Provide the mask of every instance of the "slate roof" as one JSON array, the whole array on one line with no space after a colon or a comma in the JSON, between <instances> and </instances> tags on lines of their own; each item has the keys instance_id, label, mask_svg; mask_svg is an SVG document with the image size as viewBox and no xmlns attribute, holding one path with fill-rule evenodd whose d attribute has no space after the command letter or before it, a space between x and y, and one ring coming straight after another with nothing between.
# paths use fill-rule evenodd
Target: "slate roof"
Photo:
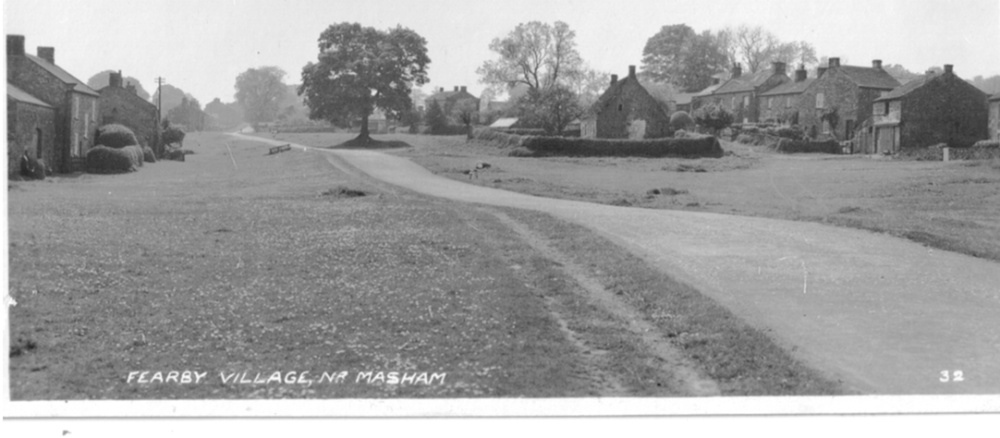
<instances>
[{"instance_id":1,"label":"slate roof","mask_svg":"<svg viewBox=\"0 0 1000 438\"><path fill-rule=\"evenodd\" d=\"M885 95L878 98L874 101L880 101L891 100L900 98L921 87L935 77L932 76L921 76L923 77L916 78L902 85L895 88L890 92Z\"/></svg>"},{"instance_id":2,"label":"slate roof","mask_svg":"<svg viewBox=\"0 0 1000 438\"><path fill-rule=\"evenodd\" d=\"M99 93L60 67L38 57L30 54L25 54L26 57L65 83L74 85L74 91L99 97Z\"/></svg>"},{"instance_id":3,"label":"slate roof","mask_svg":"<svg viewBox=\"0 0 1000 438\"><path fill-rule=\"evenodd\" d=\"M693 95L695 97L702 97L707 96L712 94L725 83L720 83L718 84L713 84L698 92Z\"/></svg>"},{"instance_id":4,"label":"slate roof","mask_svg":"<svg viewBox=\"0 0 1000 438\"><path fill-rule=\"evenodd\" d=\"M519 118L500 118L488 127L492 128L509 128L518 122Z\"/></svg>"},{"instance_id":5,"label":"slate roof","mask_svg":"<svg viewBox=\"0 0 1000 438\"><path fill-rule=\"evenodd\" d=\"M847 66L833 67L842 72L860 87L864 88L893 89L900 86L899 81L894 78L884 70L869 67Z\"/></svg>"},{"instance_id":6,"label":"slate roof","mask_svg":"<svg viewBox=\"0 0 1000 438\"><path fill-rule=\"evenodd\" d=\"M47 108L53 108L53 107L40 100L28 93L9 83L7 83L7 96L17 101Z\"/></svg>"},{"instance_id":7,"label":"slate roof","mask_svg":"<svg viewBox=\"0 0 1000 438\"><path fill-rule=\"evenodd\" d=\"M761 96L771 96L791 94L801 94L812 83L817 79L815 78L806 78L805 80L798 82L792 81L784 83L764 93L761 93Z\"/></svg>"},{"instance_id":8,"label":"slate roof","mask_svg":"<svg viewBox=\"0 0 1000 438\"><path fill-rule=\"evenodd\" d=\"M753 90L767 81L774 73L771 69L766 69L750 74L746 74L733 78L726 82L713 93L714 95L733 93L748 92Z\"/></svg>"},{"instance_id":9,"label":"slate roof","mask_svg":"<svg viewBox=\"0 0 1000 438\"><path fill-rule=\"evenodd\" d=\"M609 87L585 113L584 116L588 118L595 116L606 106L608 101L619 94L613 91L623 87L627 81L635 81L655 100L664 106L665 113L668 102L674 100L674 94L668 85L645 81L641 81L634 77L627 75L624 79L620 79L614 84Z\"/></svg>"}]
</instances>

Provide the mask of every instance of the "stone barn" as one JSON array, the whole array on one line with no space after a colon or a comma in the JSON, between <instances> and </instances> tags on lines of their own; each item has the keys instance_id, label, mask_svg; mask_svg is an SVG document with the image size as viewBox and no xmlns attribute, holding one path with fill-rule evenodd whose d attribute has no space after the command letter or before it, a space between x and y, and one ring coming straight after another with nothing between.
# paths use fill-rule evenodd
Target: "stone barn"
<instances>
[{"instance_id":1,"label":"stone barn","mask_svg":"<svg viewBox=\"0 0 1000 438\"><path fill-rule=\"evenodd\" d=\"M967 147L978 141L988 137L988 96L977 88L954 74L952 65L945 65L943 73L936 74L932 71L895 89L873 102L873 135L868 143L863 146L868 153L896 153L902 150L921 148L940 143L946 143L953 147Z\"/></svg>"},{"instance_id":2,"label":"stone barn","mask_svg":"<svg viewBox=\"0 0 1000 438\"><path fill-rule=\"evenodd\" d=\"M152 148L157 156L162 156L163 150L159 140L159 125L157 121L157 110L156 105L138 96L136 88L133 84L123 84L121 71L111 73L109 80L109 85L99 90L100 98L100 113L102 125L114 123L121 124L131 129L135 134L140 144Z\"/></svg>"},{"instance_id":3,"label":"stone barn","mask_svg":"<svg viewBox=\"0 0 1000 438\"><path fill-rule=\"evenodd\" d=\"M50 105L9 83L7 83L7 120L8 178L15 177L20 171L20 159L25 153L33 158L42 159L50 167L55 153L54 148L56 129L56 122L55 109Z\"/></svg>"},{"instance_id":4,"label":"stone barn","mask_svg":"<svg viewBox=\"0 0 1000 438\"><path fill-rule=\"evenodd\" d=\"M617 75L612 75L610 86L588 111L581 123L581 136L592 138L604 138L633 139L656 138L669 136L671 132L669 125L670 103L666 94L649 84L641 84L636 75L634 66L629 66L629 75L620 81Z\"/></svg>"}]
</instances>

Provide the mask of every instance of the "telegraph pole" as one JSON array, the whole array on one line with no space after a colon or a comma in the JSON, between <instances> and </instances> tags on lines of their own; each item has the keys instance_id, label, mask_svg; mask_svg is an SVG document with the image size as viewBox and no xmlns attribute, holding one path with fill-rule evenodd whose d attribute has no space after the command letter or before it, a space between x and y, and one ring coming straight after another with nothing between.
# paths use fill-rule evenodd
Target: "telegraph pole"
<instances>
[{"instance_id":1,"label":"telegraph pole","mask_svg":"<svg viewBox=\"0 0 1000 438\"><path fill-rule=\"evenodd\" d=\"M162 85L165 80L163 77L157 77L156 80L158 86L157 91L157 119L156 124L157 142L156 149L158 155L162 157L163 153L163 147L160 133L163 115L162 117Z\"/></svg>"}]
</instances>

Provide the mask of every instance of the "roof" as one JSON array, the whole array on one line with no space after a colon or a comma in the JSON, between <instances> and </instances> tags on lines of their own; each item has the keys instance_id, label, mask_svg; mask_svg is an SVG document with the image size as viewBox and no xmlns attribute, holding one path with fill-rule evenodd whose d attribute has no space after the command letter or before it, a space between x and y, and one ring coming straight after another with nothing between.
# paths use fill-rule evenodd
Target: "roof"
<instances>
[{"instance_id":1,"label":"roof","mask_svg":"<svg viewBox=\"0 0 1000 438\"><path fill-rule=\"evenodd\" d=\"M519 118L500 118L493 123L488 127L492 128L509 128L518 122Z\"/></svg>"},{"instance_id":2,"label":"roof","mask_svg":"<svg viewBox=\"0 0 1000 438\"><path fill-rule=\"evenodd\" d=\"M584 116L588 118L597 114L604 108L609 100L618 95L617 90L624 86L628 82L633 81L646 91L652 98L666 108L668 102L674 101L675 92L672 87L668 84L641 81L633 76L627 76L623 79L619 80L608 87L591 107L585 112ZM668 111L664 108L664 113Z\"/></svg>"},{"instance_id":3,"label":"roof","mask_svg":"<svg viewBox=\"0 0 1000 438\"><path fill-rule=\"evenodd\" d=\"M677 93L674 98L675 103L679 105L683 105L690 104L695 94L693 93Z\"/></svg>"},{"instance_id":4,"label":"roof","mask_svg":"<svg viewBox=\"0 0 1000 438\"><path fill-rule=\"evenodd\" d=\"M798 82L792 81L784 83L764 93L761 93L761 96L770 96L792 94L802 94L805 90L817 78L806 78L806 79Z\"/></svg>"},{"instance_id":5,"label":"roof","mask_svg":"<svg viewBox=\"0 0 1000 438\"><path fill-rule=\"evenodd\" d=\"M8 82L7 85L7 96L19 102L31 104L47 108L52 108L52 106L42 101L37 98L13 85Z\"/></svg>"},{"instance_id":6,"label":"roof","mask_svg":"<svg viewBox=\"0 0 1000 438\"><path fill-rule=\"evenodd\" d=\"M700 91L694 94L694 97L700 97L707 96L712 94L725 83L721 83L711 85Z\"/></svg>"},{"instance_id":7,"label":"roof","mask_svg":"<svg viewBox=\"0 0 1000 438\"><path fill-rule=\"evenodd\" d=\"M98 90L98 92L102 98L105 98L106 91L109 92L113 90L121 90L116 92L122 95L127 95L132 96L134 101L140 102L145 105L151 107L155 110L156 106L155 104L139 96L133 91L126 88L120 87L113 87L109 85Z\"/></svg>"},{"instance_id":8,"label":"roof","mask_svg":"<svg viewBox=\"0 0 1000 438\"><path fill-rule=\"evenodd\" d=\"M869 67L847 66L838 66L833 68L842 72L860 87L867 88L893 89L901 85L898 81L882 69L877 69Z\"/></svg>"},{"instance_id":9,"label":"roof","mask_svg":"<svg viewBox=\"0 0 1000 438\"><path fill-rule=\"evenodd\" d=\"M1000 101L1000 93L995 94L993 95L988 99L991 101Z\"/></svg>"},{"instance_id":10,"label":"roof","mask_svg":"<svg viewBox=\"0 0 1000 438\"><path fill-rule=\"evenodd\" d=\"M678 96L678 95L671 85L667 84L640 80L639 83L649 94L655 100L662 104L666 104L669 102L675 102ZM624 80L618 82L623 84Z\"/></svg>"},{"instance_id":11,"label":"roof","mask_svg":"<svg viewBox=\"0 0 1000 438\"><path fill-rule=\"evenodd\" d=\"M895 88L890 92L885 95L878 98L874 101L880 101L891 100L900 98L921 87L928 83L930 79L933 79L933 76L921 76L923 77L916 78L902 85Z\"/></svg>"},{"instance_id":12,"label":"roof","mask_svg":"<svg viewBox=\"0 0 1000 438\"><path fill-rule=\"evenodd\" d=\"M38 57L30 54L25 54L26 57L65 83L68 84L74 85L74 91L95 96L100 96L97 92L75 77L60 67Z\"/></svg>"},{"instance_id":13,"label":"roof","mask_svg":"<svg viewBox=\"0 0 1000 438\"><path fill-rule=\"evenodd\" d=\"M725 82L712 94L721 94L745 92L753 91L757 87L765 83L774 73L772 69L766 69L750 74L742 75Z\"/></svg>"},{"instance_id":14,"label":"roof","mask_svg":"<svg viewBox=\"0 0 1000 438\"><path fill-rule=\"evenodd\" d=\"M432 100L443 101L448 100L454 97L464 97L468 99L478 99L474 96L466 91L443 91L435 93L427 98L427 100Z\"/></svg>"}]
</instances>

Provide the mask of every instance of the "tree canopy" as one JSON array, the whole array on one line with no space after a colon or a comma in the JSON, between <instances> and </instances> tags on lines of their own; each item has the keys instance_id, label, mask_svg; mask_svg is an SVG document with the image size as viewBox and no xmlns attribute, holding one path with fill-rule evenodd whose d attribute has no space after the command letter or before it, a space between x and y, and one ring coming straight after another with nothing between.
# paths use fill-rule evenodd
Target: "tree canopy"
<instances>
[{"instance_id":1,"label":"tree canopy","mask_svg":"<svg viewBox=\"0 0 1000 438\"><path fill-rule=\"evenodd\" d=\"M583 62L576 48L575 34L566 23L558 21L551 25L536 21L518 24L505 38L495 38L489 45L490 50L499 55L498 59L485 61L477 70L482 82L495 91L506 91L520 84L525 84L531 89L541 89L556 85L566 85L584 71Z\"/></svg>"},{"instance_id":2,"label":"tree canopy","mask_svg":"<svg viewBox=\"0 0 1000 438\"><path fill-rule=\"evenodd\" d=\"M397 117L403 112L411 109L411 88L413 84L422 85L428 82L427 67L430 62L427 52L425 39L412 30L400 26L384 31L354 23L341 23L332 25L322 32L318 41L318 62L310 62L302 70L302 84L297 92L303 96L310 111L310 118L335 123L361 119L361 133L359 139L369 140L368 118L376 108L383 110L387 117Z\"/></svg>"},{"instance_id":3,"label":"tree canopy","mask_svg":"<svg viewBox=\"0 0 1000 438\"><path fill-rule=\"evenodd\" d=\"M282 101L287 97L287 85L282 81L286 74L282 69L274 66L265 66L256 69L252 68L238 75L235 85L236 92L235 97L237 102L243 107L245 120L255 126L265 123L273 122L277 118Z\"/></svg>"},{"instance_id":4,"label":"tree canopy","mask_svg":"<svg viewBox=\"0 0 1000 438\"><path fill-rule=\"evenodd\" d=\"M185 127L190 131L199 131L204 129L206 121L205 113L202 110L200 104L197 99L184 97L179 105L171 109L166 115L166 121L175 125L181 125Z\"/></svg>"},{"instance_id":5,"label":"tree canopy","mask_svg":"<svg viewBox=\"0 0 1000 438\"><path fill-rule=\"evenodd\" d=\"M162 91L162 103L161 114L165 116L169 111L178 106L181 105L184 99L194 99L193 96L179 88L169 84L163 84L160 88ZM155 91L152 97L151 101L154 105L158 103L160 91Z\"/></svg>"},{"instance_id":6,"label":"tree canopy","mask_svg":"<svg viewBox=\"0 0 1000 438\"><path fill-rule=\"evenodd\" d=\"M707 30L699 34L685 24L663 26L659 32L648 39L643 52L642 75L656 82L669 83L684 91L700 91L712 83L712 75L728 67L728 57L726 51L714 35Z\"/></svg>"}]
</instances>

